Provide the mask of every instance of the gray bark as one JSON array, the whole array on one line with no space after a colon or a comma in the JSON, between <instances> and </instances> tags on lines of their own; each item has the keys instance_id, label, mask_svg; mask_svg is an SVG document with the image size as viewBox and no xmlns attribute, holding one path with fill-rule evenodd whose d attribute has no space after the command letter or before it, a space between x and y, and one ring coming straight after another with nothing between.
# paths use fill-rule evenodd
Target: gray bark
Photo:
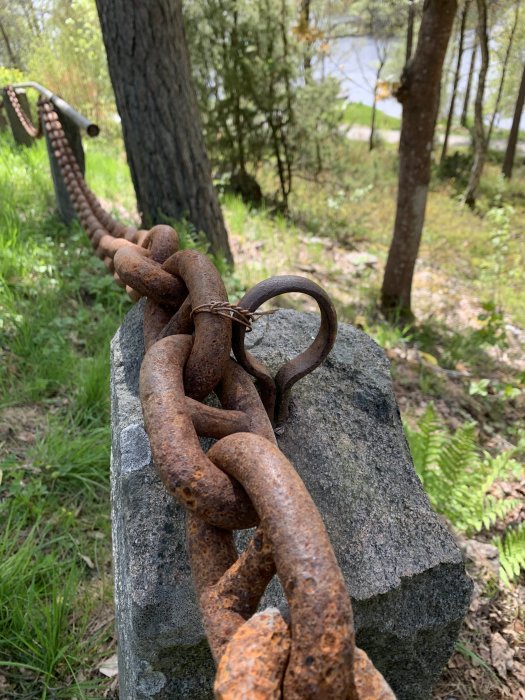
<instances>
[{"instance_id":1,"label":"gray bark","mask_svg":"<svg viewBox=\"0 0 525 700\"><path fill-rule=\"evenodd\" d=\"M495 121L496 116L499 110L505 79L509 61L514 38L518 23L520 6L519 0L516 4L515 15L503 63L497 96L493 113L491 118L487 138L487 149L488 149L490 142Z\"/></svg>"},{"instance_id":2,"label":"gray bark","mask_svg":"<svg viewBox=\"0 0 525 700\"><path fill-rule=\"evenodd\" d=\"M464 50L464 39L467 16L470 4L470 0L466 0L462 13L461 19L460 34L456 69L454 77L450 106L446 126L440 161L443 161L446 156L450 132L453 118L458 86L460 77L462 59Z\"/></svg>"},{"instance_id":3,"label":"gray bark","mask_svg":"<svg viewBox=\"0 0 525 700\"><path fill-rule=\"evenodd\" d=\"M502 172L506 180L511 178L515 155L519 132L519 128L525 100L525 66L524 66L517 100L511 129L507 145Z\"/></svg>"},{"instance_id":4,"label":"gray bark","mask_svg":"<svg viewBox=\"0 0 525 700\"><path fill-rule=\"evenodd\" d=\"M460 123L463 127L467 127L468 109L470 100L470 96L474 72L477 51L478 49L478 45L477 34L472 49L471 59L470 64L462 111Z\"/></svg>"},{"instance_id":5,"label":"gray bark","mask_svg":"<svg viewBox=\"0 0 525 700\"><path fill-rule=\"evenodd\" d=\"M206 234L213 252L222 253L230 263L232 259L222 214L212 182L210 165L204 144L200 118L191 77L191 71L183 24L181 0L151 0L146 3L139 0L97 0L97 7L107 53L109 70L121 119L127 155L140 213L146 226L170 219L186 218L200 231Z\"/></svg>"},{"instance_id":6,"label":"gray bark","mask_svg":"<svg viewBox=\"0 0 525 700\"><path fill-rule=\"evenodd\" d=\"M483 103L486 79L489 65L489 49L487 27L487 5L486 0L477 0L478 18L478 26L477 31L482 58L474 107L475 112L474 135L474 159L467 187L464 196L464 201L469 207L474 208L481 177L484 166L487 146L483 121Z\"/></svg>"}]
</instances>

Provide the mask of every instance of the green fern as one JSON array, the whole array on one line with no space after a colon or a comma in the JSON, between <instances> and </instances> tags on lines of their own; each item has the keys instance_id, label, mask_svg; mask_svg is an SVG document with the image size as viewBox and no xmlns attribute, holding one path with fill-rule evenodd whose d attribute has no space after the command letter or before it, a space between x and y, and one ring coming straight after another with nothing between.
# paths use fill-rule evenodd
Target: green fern
<instances>
[{"instance_id":1,"label":"green fern","mask_svg":"<svg viewBox=\"0 0 525 700\"><path fill-rule=\"evenodd\" d=\"M525 570L525 521L514 527L508 527L503 536L496 537L493 541L498 548L500 556L500 574L502 579L505 584L509 585L510 581L517 579L521 572Z\"/></svg>"},{"instance_id":2,"label":"green fern","mask_svg":"<svg viewBox=\"0 0 525 700\"><path fill-rule=\"evenodd\" d=\"M488 452L481 452L476 441L476 423L467 423L459 427L454 433L450 433L439 420L434 407L430 403L419 422L417 431L406 426L406 431L416 470L434 508L446 517L456 528L469 536L484 529L490 529L496 522L505 518L507 514L520 503L517 499L499 500L487 493L496 480L509 478L521 472L522 468L512 457L513 451L507 451L493 458Z\"/></svg>"}]
</instances>

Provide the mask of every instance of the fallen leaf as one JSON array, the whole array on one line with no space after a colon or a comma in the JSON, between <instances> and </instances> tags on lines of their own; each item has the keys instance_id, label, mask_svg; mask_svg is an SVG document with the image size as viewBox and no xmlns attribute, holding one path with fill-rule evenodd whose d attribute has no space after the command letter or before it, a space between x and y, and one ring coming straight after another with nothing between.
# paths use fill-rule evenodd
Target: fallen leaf
<instances>
[{"instance_id":1,"label":"fallen leaf","mask_svg":"<svg viewBox=\"0 0 525 700\"><path fill-rule=\"evenodd\" d=\"M492 664L500 677L506 680L508 671L512 670L513 664L514 651L510 647L506 640L497 632L492 635L490 648Z\"/></svg>"},{"instance_id":2,"label":"fallen leaf","mask_svg":"<svg viewBox=\"0 0 525 700\"><path fill-rule=\"evenodd\" d=\"M90 557L86 555L80 554L81 559L85 562L90 569L94 569L95 567L94 563L93 562Z\"/></svg>"},{"instance_id":3,"label":"fallen leaf","mask_svg":"<svg viewBox=\"0 0 525 700\"><path fill-rule=\"evenodd\" d=\"M109 678L112 678L118 675L118 658L116 653L103 662L98 669L100 673Z\"/></svg>"},{"instance_id":4,"label":"fallen leaf","mask_svg":"<svg viewBox=\"0 0 525 700\"><path fill-rule=\"evenodd\" d=\"M429 364L433 366L437 366L438 365L438 361L436 357L429 353L425 352L419 351L419 354L422 359Z\"/></svg>"}]
</instances>

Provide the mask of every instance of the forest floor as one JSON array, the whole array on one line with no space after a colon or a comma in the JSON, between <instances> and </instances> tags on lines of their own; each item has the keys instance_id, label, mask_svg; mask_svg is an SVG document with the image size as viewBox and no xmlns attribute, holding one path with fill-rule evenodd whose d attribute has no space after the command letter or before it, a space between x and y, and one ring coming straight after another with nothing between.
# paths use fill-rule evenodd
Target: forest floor
<instances>
[{"instance_id":1,"label":"forest floor","mask_svg":"<svg viewBox=\"0 0 525 700\"><path fill-rule=\"evenodd\" d=\"M115 696L110 530L107 479L109 452L108 415L108 343L129 305L93 256L81 231L68 232L54 217L51 183L43 145L21 154L4 141L0 145L0 194L5 205L0 213L1 344L0 465L0 515L7 524L0 536L0 599L10 599L12 609L0 612L0 698L98 698ZM414 427L428 404L433 403L443 423L452 429L474 419L481 447L496 453L517 446L516 456L523 461L525 302L522 273L525 262L525 174L520 167L511 183L503 183L497 175L498 162L489 162L477 211L471 212L459 202L462 160L452 160L453 174L434 173L422 248L415 276L414 302L417 324L401 327L386 324L376 305L391 232L395 205L396 150L383 147L369 155L364 144L346 144L339 158L341 173L316 182L297 177L287 219L270 205L255 210L225 191L222 200L237 267L227 283L233 299L241 297L245 289L271 274L300 273L322 284L333 297L341 320L358 324L383 347L391 361L394 386L404 420ZM477 587L459 642L434 695L437 700L525 698L524 575L507 588L499 580L492 538L498 526L461 542ZM119 144L92 143L86 148L89 184L120 219L133 220L134 204L129 175ZM525 497L523 478L499 484L501 498ZM284 303L299 308L310 308L302 298L286 298ZM273 182L266 172L260 174L265 191L272 192ZM525 513L523 507L507 516L514 522L524 521Z\"/></svg>"}]
</instances>

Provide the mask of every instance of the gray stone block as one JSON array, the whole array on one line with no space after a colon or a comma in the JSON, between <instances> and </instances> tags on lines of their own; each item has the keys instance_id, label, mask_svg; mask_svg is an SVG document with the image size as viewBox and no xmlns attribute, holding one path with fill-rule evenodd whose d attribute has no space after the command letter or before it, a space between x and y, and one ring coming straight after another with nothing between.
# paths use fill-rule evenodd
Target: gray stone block
<instances>
[{"instance_id":1,"label":"gray stone block","mask_svg":"<svg viewBox=\"0 0 525 700\"><path fill-rule=\"evenodd\" d=\"M358 645L367 651L401 700L429 699L432 687L451 651L470 598L471 585L454 539L431 508L414 471L392 389L388 363L381 349L361 331L342 323L334 350L323 366L301 381L293 390L290 416L278 444L296 467L321 512L352 597ZM214 669L200 621L185 546L183 509L167 495L154 471L138 398L138 378L143 352L142 329L142 304L138 304L128 315L112 343L112 505L116 611L119 642L120 700L210 699ZM311 342L318 325L318 316L283 310L259 322L247 339L255 354L275 370ZM278 581L273 581L262 605L285 606Z\"/></svg>"}]
</instances>

